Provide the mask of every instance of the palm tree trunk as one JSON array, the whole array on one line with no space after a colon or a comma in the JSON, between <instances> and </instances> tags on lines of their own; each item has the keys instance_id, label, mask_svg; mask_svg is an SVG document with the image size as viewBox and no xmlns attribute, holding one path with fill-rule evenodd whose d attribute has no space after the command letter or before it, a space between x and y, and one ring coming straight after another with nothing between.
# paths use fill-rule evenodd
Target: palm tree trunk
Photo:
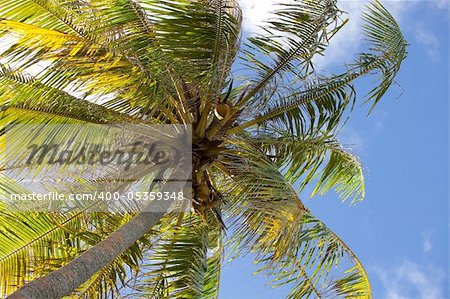
<instances>
[{"instance_id":1,"label":"palm tree trunk","mask_svg":"<svg viewBox=\"0 0 450 299\"><path fill-rule=\"evenodd\" d=\"M25 285L6 298L11 299L25 298L28 299L41 299L60 298L71 293L89 279L97 272L115 260L121 254L147 233L165 214L171 205L171 200L166 201L162 200L153 203L150 208L159 212L150 212L145 210L139 214L98 244L83 253L68 264L53 272L45 276L35 280ZM170 178L176 178L176 182L165 185L161 192L179 192L183 189L190 174L187 170L183 168L185 157L182 157L177 168ZM178 178L186 178L186 181L180 181Z\"/></svg>"}]
</instances>

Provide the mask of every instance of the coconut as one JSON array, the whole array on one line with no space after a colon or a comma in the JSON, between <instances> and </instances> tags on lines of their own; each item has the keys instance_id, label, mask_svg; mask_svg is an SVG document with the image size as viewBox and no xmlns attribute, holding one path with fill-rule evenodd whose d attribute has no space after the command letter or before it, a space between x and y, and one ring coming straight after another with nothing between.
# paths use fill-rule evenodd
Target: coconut
<instances>
[{"instance_id":1,"label":"coconut","mask_svg":"<svg viewBox=\"0 0 450 299\"><path fill-rule=\"evenodd\" d=\"M220 120L222 120L226 118L230 115L230 106L225 103L221 103L217 105L215 109L215 116Z\"/></svg>"}]
</instances>

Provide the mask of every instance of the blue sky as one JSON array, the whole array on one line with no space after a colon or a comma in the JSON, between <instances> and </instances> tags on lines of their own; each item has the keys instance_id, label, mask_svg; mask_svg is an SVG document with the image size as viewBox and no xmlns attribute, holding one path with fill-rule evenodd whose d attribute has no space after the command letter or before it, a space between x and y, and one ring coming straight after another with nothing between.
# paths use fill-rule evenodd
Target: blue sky
<instances>
[{"instance_id":1,"label":"blue sky","mask_svg":"<svg viewBox=\"0 0 450 299\"><path fill-rule=\"evenodd\" d=\"M449 19L448 0L424 1L384 1L386 5L398 19L410 44L409 53L397 81L399 85L391 90L371 115L367 118L368 105L356 110L341 137L342 142L350 147L362 160L366 169L367 187L366 200L354 207L339 202L336 195L331 193L323 197L305 200L312 211L348 243L358 255L367 269L370 276L375 298L396 299L435 299L450 298L448 289L449 249L448 161L449 143L448 103L449 95ZM255 277L251 274L255 269L250 259L241 259L225 266L223 270L220 298L228 299L251 298L283 298L286 290L274 290L264 287L264 277ZM350 61L361 45L359 13L365 1L352 1L340 0L341 5L350 15L350 25L333 42L326 59L316 61L320 67L326 69L341 61ZM244 13L253 17L245 19L245 28L250 31L255 29L259 21L267 18L273 0L243 1ZM362 90L370 79L360 83Z\"/></svg>"}]
</instances>

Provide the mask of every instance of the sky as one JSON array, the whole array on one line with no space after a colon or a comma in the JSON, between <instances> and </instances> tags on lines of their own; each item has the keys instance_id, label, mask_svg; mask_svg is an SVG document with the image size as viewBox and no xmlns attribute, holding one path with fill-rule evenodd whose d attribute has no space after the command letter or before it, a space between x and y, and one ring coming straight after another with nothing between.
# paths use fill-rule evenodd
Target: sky
<instances>
[{"instance_id":1,"label":"sky","mask_svg":"<svg viewBox=\"0 0 450 299\"><path fill-rule=\"evenodd\" d=\"M367 269L374 293L374 298L393 299L438 299L449 298L449 199L448 194L449 170L449 105L449 0L419 0L407 1L383 0L385 4L398 20L410 45L408 58L404 63L397 80L398 85L391 89L371 115L367 116L369 106L363 106L356 109L340 138L342 143L351 148L361 159L365 168L367 189L366 198L363 202L353 207L339 201L336 194L330 193L322 197L303 199L314 214L332 229L353 249ZM287 291L267 288L264 277L251 275L256 269L248 257L225 265L223 269L220 299L284 298ZM324 58L315 61L321 69L326 70L343 62L350 62L361 46L361 9L367 1L357 1L341 0L339 6L349 13L350 23L333 41ZM244 13L244 27L247 32L258 31L257 25L269 17L274 0L240 0ZM362 89L372 82L370 78L356 85ZM364 100L360 92L360 104Z\"/></svg>"}]
</instances>

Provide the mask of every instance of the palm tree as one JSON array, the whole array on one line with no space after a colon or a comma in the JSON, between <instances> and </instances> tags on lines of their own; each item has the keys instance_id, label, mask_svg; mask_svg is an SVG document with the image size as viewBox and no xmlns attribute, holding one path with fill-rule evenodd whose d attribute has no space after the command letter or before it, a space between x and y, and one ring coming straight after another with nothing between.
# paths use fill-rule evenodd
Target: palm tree
<instances>
[{"instance_id":1,"label":"palm tree","mask_svg":"<svg viewBox=\"0 0 450 299\"><path fill-rule=\"evenodd\" d=\"M249 253L254 257L260 272L270 279L272 285L290 288L289 298L330 297L371 298L370 284L362 264L348 246L324 224L313 216L299 197L313 186L312 196L336 189L343 200L360 201L365 193L362 165L354 155L338 143L337 135L355 104L356 96L352 81L367 75L378 75L379 82L366 97L373 109L392 84L406 55L406 42L394 18L378 1L366 8L364 30L369 47L353 61L344 66L341 73L324 76L314 69L313 57L323 53L332 38L348 21L334 0L299 0L281 5L259 34L249 36L241 34L241 10L234 0L2 0L0 7L0 34L2 42L0 58L0 120L2 145L7 124L104 124L127 123L193 125L192 158L193 213L96 213L87 211L40 213L9 212L3 202L0 207L0 293L11 298L107 297L158 298L218 298L221 265L226 251L234 257ZM1 165L0 186L4 194L14 193L14 187Z\"/></svg>"}]
</instances>

